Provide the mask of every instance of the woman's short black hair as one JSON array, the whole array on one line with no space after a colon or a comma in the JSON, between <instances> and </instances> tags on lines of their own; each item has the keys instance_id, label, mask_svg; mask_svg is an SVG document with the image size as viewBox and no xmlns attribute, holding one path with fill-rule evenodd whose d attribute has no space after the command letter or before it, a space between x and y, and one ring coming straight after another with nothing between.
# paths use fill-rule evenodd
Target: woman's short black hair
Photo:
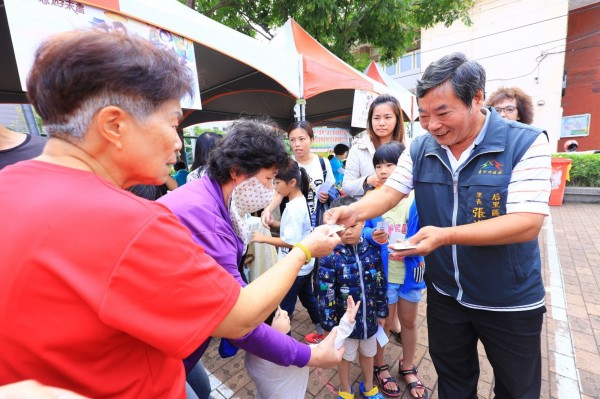
<instances>
[{"instance_id":1,"label":"woman's short black hair","mask_svg":"<svg viewBox=\"0 0 600 399\"><path fill-rule=\"evenodd\" d=\"M285 168L290 163L290 158L286 150L281 132L275 127L269 123L261 121L248 119L242 119L232 123L223 139L219 141L217 145L210 154L207 170L208 177L223 185L231 180L231 172L251 176L256 175L261 169L274 167L278 169Z\"/></svg>"},{"instance_id":2,"label":"woman's short black hair","mask_svg":"<svg viewBox=\"0 0 600 399\"><path fill-rule=\"evenodd\" d=\"M380 146L375 152L373 158L373 165L375 166L384 163L392 163L397 164L399 158L402 153L405 149L405 145L402 143L394 141L391 141Z\"/></svg>"}]
</instances>

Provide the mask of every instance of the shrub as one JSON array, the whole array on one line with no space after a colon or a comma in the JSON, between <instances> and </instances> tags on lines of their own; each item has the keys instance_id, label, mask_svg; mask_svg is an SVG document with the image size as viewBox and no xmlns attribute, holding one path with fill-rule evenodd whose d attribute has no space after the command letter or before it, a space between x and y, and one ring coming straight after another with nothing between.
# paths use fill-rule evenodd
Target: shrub
<instances>
[{"instance_id":1,"label":"shrub","mask_svg":"<svg viewBox=\"0 0 600 399\"><path fill-rule=\"evenodd\" d=\"M583 187L600 187L600 154L589 154L567 153L562 153L560 154L554 154L553 157L557 157L568 158L573 160L570 172L570 181L567 181L566 186Z\"/></svg>"}]
</instances>

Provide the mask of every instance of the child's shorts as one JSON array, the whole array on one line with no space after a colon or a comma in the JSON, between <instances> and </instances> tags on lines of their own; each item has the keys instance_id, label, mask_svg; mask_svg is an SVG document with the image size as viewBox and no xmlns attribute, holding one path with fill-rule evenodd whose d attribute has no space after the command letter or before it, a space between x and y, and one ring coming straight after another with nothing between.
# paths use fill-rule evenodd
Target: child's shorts
<instances>
[{"instance_id":1,"label":"child's shorts","mask_svg":"<svg viewBox=\"0 0 600 399\"><path fill-rule=\"evenodd\" d=\"M403 284L388 283L387 286L387 297L389 305L397 303L400 298L413 303L417 303L421 300L423 295L421 289L417 290L411 290L405 293L401 291Z\"/></svg>"},{"instance_id":2,"label":"child's shorts","mask_svg":"<svg viewBox=\"0 0 600 399\"><path fill-rule=\"evenodd\" d=\"M374 357L377 352L377 345L376 334L367 339L358 339L346 338L344 342L345 351L343 357L344 360L351 362L356 359L357 351L361 354L366 357Z\"/></svg>"}]
</instances>

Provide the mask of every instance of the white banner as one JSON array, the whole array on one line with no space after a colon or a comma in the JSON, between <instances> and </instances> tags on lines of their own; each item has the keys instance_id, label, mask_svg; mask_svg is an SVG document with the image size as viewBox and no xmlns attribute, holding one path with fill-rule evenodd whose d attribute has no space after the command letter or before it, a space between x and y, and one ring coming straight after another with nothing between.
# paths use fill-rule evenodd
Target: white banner
<instances>
[{"instance_id":1,"label":"white banner","mask_svg":"<svg viewBox=\"0 0 600 399\"><path fill-rule=\"evenodd\" d=\"M88 29L93 28L108 31L119 30L139 35L152 43L159 44L175 52L184 64L193 71L195 95L193 101L189 98L182 99L182 108L201 109L201 103L193 42L183 37L153 26L119 14L70 0L55 1L43 0L4 0L12 40L22 88L26 91L26 79L33 62L35 50L48 37L55 34L76 29Z\"/></svg>"},{"instance_id":2,"label":"white banner","mask_svg":"<svg viewBox=\"0 0 600 399\"><path fill-rule=\"evenodd\" d=\"M353 105L351 124L352 127L362 128L366 128L367 126L368 111L372 102L379 95L373 92L365 90L355 90Z\"/></svg>"}]
</instances>

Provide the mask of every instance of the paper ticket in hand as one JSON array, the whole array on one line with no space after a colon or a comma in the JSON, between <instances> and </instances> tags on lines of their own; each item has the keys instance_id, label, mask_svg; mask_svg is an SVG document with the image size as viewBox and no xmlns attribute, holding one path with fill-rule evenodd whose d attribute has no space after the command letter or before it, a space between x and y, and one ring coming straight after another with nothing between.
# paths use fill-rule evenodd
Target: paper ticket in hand
<instances>
[{"instance_id":1,"label":"paper ticket in hand","mask_svg":"<svg viewBox=\"0 0 600 399\"><path fill-rule=\"evenodd\" d=\"M328 234L328 236L332 236L337 233L345 230L346 229L343 225L333 224L332 224L328 226L330 226L330 230Z\"/></svg>"},{"instance_id":2,"label":"paper ticket in hand","mask_svg":"<svg viewBox=\"0 0 600 399\"><path fill-rule=\"evenodd\" d=\"M376 338L380 346L383 347L389 342L389 339L385 331L381 325L379 325L378 328L376 335Z\"/></svg>"},{"instance_id":3,"label":"paper ticket in hand","mask_svg":"<svg viewBox=\"0 0 600 399\"><path fill-rule=\"evenodd\" d=\"M377 221L377 225L376 229L379 230L387 231L388 229L388 224L384 221L379 221L378 223Z\"/></svg>"},{"instance_id":4,"label":"paper ticket in hand","mask_svg":"<svg viewBox=\"0 0 600 399\"><path fill-rule=\"evenodd\" d=\"M417 246L413 244L412 245L409 241L405 241L403 242L392 244L389 245L390 248L396 251L400 251L404 250L413 249L417 248Z\"/></svg>"},{"instance_id":5,"label":"paper ticket in hand","mask_svg":"<svg viewBox=\"0 0 600 399\"><path fill-rule=\"evenodd\" d=\"M329 181L325 181L319 186L317 190L317 194L322 193L322 192L327 193L332 186L333 186L333 182Z\"/></svg>"}]
</instances>

